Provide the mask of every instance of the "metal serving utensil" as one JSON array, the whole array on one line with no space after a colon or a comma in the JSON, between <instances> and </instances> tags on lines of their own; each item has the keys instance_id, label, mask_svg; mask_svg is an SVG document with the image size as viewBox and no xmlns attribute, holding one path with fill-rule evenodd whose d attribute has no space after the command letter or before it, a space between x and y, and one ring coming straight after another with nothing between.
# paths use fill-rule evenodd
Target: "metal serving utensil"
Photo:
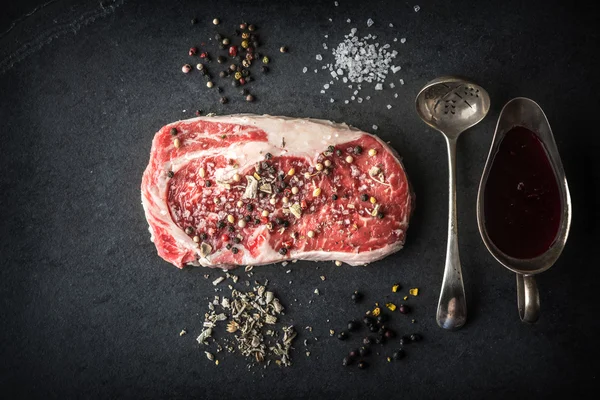
<instances>
[{"instance_id":1,"label":"metal serving utensil","mask_svg":"<svg viewBox=\"0 0 600 400\"><path fill-rule=\"evenodd\" d=\"M488 157L480 183L477 202L477 218L479 230L486 247L498 262L510 270L516 273L518 309L521 320L525 322L535 322L539 317L539 294L535 280L534 275L543 272L552 266L560 255L565 245L569 231L571 220L571 202L569 190L565 174L552 131L546 116L540 106L531 99L519 97L511 100L506 104L500 114ZM485 202L485 188L494 159L507 132L516 126L522 126L534 133L542 143L546 151L557 181L562 208L559 228L554 242L546 252L534 258L528 259L517 259L507 255L497 248L489 238L485 222L484 206Z\"/></svg>"},{"instance_id":2,"label":"metal serving utensil","mask_svg":"<svg viewBox=\"0 0 600 400\"><path fill-rule=\"evenodd\" d=\"M466 300L459 255L457 225L456 190L455 176L456 160L456 145L459 135L464 131L481 121L489 111L490 103L489 95L482 87L463 79L449 76L435 79L426 84L416 97L416 111L424 122L444 135L447 144L449 168L449 211L447 249L444 274L437 312L436 319L439 326L446 329L457 329L465 324L467 315Z\"/></svg>"}]
</instances>

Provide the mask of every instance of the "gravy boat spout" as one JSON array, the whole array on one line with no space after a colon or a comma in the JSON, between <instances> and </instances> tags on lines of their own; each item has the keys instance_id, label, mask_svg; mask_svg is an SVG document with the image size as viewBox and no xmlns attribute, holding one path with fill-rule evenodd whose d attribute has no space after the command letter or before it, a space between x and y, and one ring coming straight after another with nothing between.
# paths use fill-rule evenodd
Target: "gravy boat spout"
<instances>
[{"instance_id":1,"label":"gravy boat spout","mask_svg":"<svg viewBox=\"0 0 600 400\"><path fill-rule=\"evenodd\" d=\"M539 316L539 295L534 276L548 269L556 262L564 248L568 236L571 220L571 201L566 177L550 125L541 107L531 99L519 97L509 101L501 111L489 153L479 186L477 202L477 215L478 227L485 246L497 261L505 267L517 274L517 295L519 314L522 321L535 323ZM523 223L523 220L511 220L510 216L504 219L503 215L490 213L490 205L498 203L499 199L491 197L492 191L486 190L488 183L492 184L495 178L490 181L490 171L493 177L502 176L493 171L494 161L504 159L498 156L503 150L502 143L510 131L511 141L518 134L535 134L537 145L541 144L540 154L545 154L548 163L544 165L550 169L556 182L553 181L552 174L548 174L553 189L555 209L553 220L556 232L550 230L548 244L540 251L533 253L516 252L511 253L492 231L492 220L498 220L510 227L512 223L516 224ZM507 196L506 203L508 212L521 200L517 199L513 202ZM536 203L528 202L528 211L537 212ZM535 231L535 227L527 225L527 228ZM516 197L522 194L515 189ZM517 186L521 191L521 182ZM490 198L486 199L486 192ZM513 156L512 151L508 157ZM530 201L526 198L523 202Z\"/></svg>"}]
</instances>

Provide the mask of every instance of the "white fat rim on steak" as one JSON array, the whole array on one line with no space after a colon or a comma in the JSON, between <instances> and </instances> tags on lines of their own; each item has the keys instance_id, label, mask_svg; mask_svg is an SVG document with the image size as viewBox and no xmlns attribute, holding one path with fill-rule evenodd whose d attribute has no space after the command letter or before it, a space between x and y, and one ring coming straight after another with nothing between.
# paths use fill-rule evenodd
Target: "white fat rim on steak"
<instances>
[{"instance_id":1,"label":"white fat rim on steak","mask_svg":"<svg viewBox=\"0 0 600 400\"><path fill-rule=\"evenodd\" d=\"M225 116L201 117L174 122L166 126L176 126L184 136L189 131L178 126L182 122L189 124L200 121L255 127L267 133L267 142L254 141L233 143L227 148L208 149L187 153L164 164L158 173L157 184L146 191L142 191L142 202L146 215L172 235L182 252L193 250L200 259L188 264L198 266L218 266L210 261L211 256L218 255L221 250L217 250L206 258L201 258L200 251L195 242L174 222L168 209L167 200L168 177L166 171L176 172L192 160L215 155L219 155L236 160L238 164L237 170L230 166L216 170L213 176L216 181L230 181L236 172L263 160L264 154L268 152L275 156L286 156L303 157L314 163L319 155L330 145L335 145L356 140L366 133L346 124L317 119L302 119L264 115L237 114ZM308 259L316 261L327 260L338 260L351 265L361 265L378 260L402 248L402 244L398 242L375 250L360 253L315 251L290 251L290 259L294 259L296 254L302 259ZM253 257L245 251L241 264L257 265L270 263L282 257L265 240L259 249L259 257ZM252 236L268 235L268 229L264 226L254 229ZM197 134L198 142L203 138L213 138L216 133ZM159 212L150 212L150 204L155 204ZM373 135L384 147L391 150L388 145ZM150 224L151 241L154 241L154 233Z\"/></svg>"}]
</instances>

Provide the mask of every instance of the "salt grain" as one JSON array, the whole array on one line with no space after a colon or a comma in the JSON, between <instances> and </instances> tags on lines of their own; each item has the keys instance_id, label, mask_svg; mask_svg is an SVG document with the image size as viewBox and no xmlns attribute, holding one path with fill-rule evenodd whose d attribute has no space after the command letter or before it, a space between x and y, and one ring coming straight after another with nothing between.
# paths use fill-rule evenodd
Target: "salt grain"
<instances>
[{"instance_id":1,"label":"salt grain","mask_svg":"<svg viewBox=\"0 0 600 400\"><path fill-rule=\"evenodd\" d=\"M390 68L394 74L400 70L401 70L401 66L391 66L391 68Z\"/></svg>"},{"instance_id":2,"label":"salt grain","mask_svg":"<svg viewBox=\"0 0 600 400\"><path fill-rule=\"evenodd\" d=\"M400 79L399 82L401 85L404 85L404 80L402 79Z\"/></svg>"},{"instance_id":3,"label":"salt grain","mask_svg":"<svg viewBox=\"0 0 600 400\"><path fill-rule=\"evenodd\" d=\"M393 89L394 87L395 89L395 85L393 82L389 84L389 87Z\"/></svg>"},{"instance_id":4,"label":"salt grain","mask_svg":"<svg viewBox=\"0 0 600 400\"><path fill-rule=\"evenodd\" d=\"M344 102L345 104L349 104L349 100L345 100Z\"/></svg>"},{"instance_id":5,"label":"salt grain","mask_svg":"<svg viewBox=\"0 0 600 400\"><path fill-rule=\"evenodd\" d=\"M330 103L333 103L335 100L332 98L330 98Z\"/></svg>"},{"instance_id":6,"label":"salt grain","mask_svg":"<svg viewBox=\"0 0 600 400\"><path fill-rule=\"evenodd\" d=\"M381 83L377 83L375 87L375 90L383 90L383 87Z\"/></svg>"},{"instance_id":7,"label":"salt grain","mask_svg":"<svg viewBox=\"0 0 600 400\"><path fill-rule=\"evenodd\" d=\"M389 27L391 28L394 27L393 23L389 23Z\"/></svg>"},{"instance_id":8,"label":"salt grain","mask_svg":"<svg viewBox=\"0 0 600 400\"><path fill-rule=\"evenodd\" d=\"M316 56L316 60L321 61L323 60L321 59L323 59L321 54L317 54Z\"/></svg>"},{"instance_id":9,"label":"salt grain","mask_svg":"<svg viewBox=\"0 0 600 400\"><path fill-rule=\"evenodd\" d=\"M403 45L406 41L406 38L401 38L400 41Z\"/></svg>"},{"instance_id":10,"label":"salt grain","mask_svg":"<svg viewBox=\"0 0 600 400\"><path fill-rule=\"evenodd\" d=\"M372 128L373 130L377 130L378 128L378 126L377 125L373 125Z\"/></svg>"},{"instance_id":11,"label":"salt grain","mask_svg":"<svg viewBox=\"0 0 600 400\"><path fill-rule=\"evenodd\" d=\"M321 94L325 94L325 90L321 90L320 92Z\"/></svg>"},{"instance_id":12,"label":"salt grain","mask_svg":"<svg viewBox=\"0 0 600 400\"><path fill-rule=\"evenodd\" d=\"M306 73L308 69L306 68L308 67L304 67L302 71L304 73Z\"/></svg>"},{"instance_id":13,"label":"salt grain","mask_svg":"<svg viewBox=\"0 0 600 400\"><path fill-rule=\"evenodd\" d=\"M331 84L326 84L322 87L325 89L329 89L330 85Z\"/></svg>"},{"instance_id":14,"label":"salt grain","mask_svg":"<svg viewBox=\"0 0 600 400\"><path fill-rule=\"evenodd\" d=\"M349 23L351 23L351 19L349 17L346 22Z\"/></svg>"},{"instance_id":15,"label":"salt grain","mask_svg":"<svg viewBox=\"0 0 600 400\"><path fill-rule=\"evenodd\" d=\"M367 21L367 26L370 27L374 24L374 22L370 17Z\"/></svg>"},{"instance_id":16,"label":"salt grain","mask_svg":"<svg viewBox=\"0 0 600 400\"><path fill-rule=\"evenodd\" d=\"M394 96L394 98L398 98L398 93L395 93Z\"/></svg>"},{"instance_id":17,"label":"salt grain","mask_svg":"<svg viewBox=\"0 0 600 400\"><path fill-rule=\"evenodd\" d=\"M336 7L340 5L339 4L338 1L335 1L334 4Z\"/></svg>"},{"instance_id":18,"label":"salt grain","mask_svg":"<svg viewBox=\"0 0 600 400\"><path fill-rule=\"evenodd\" d=\"M392 106L388 104L387 107L387 109L391 109L392 107Z\"/></svg>"},{"instance_id":19,"label":"salt grain","mask_svg":"<svg viewBox=\"0 0 600 400\"><path fill-rule=\"evenodd\" d=\"M419 5L415 5L414 7L414 11L417 12L420 10L420 6Z\"/></svg>"}]
</instances>

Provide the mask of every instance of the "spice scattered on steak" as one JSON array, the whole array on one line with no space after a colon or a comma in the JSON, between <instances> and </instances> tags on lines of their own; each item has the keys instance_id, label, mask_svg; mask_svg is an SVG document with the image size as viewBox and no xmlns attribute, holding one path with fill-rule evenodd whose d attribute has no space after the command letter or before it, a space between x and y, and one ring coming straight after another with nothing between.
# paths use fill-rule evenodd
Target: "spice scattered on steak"
<instances>
[{"instance_id":1,"label":"spice scattered on steak","mask_svg":"<svg viewBox=\"0 0 600 400\"><path fill-rule=\"evenodd\" d=\"M267 288L268 281L261 285L256 281L254 287L247 291L229 286L231 290L230 296L215 296L213 301L209 302L202 331L197 338L199 345L209 348L212 343L215 350L211 351L206 350L208 360L218 362L218 354L223 351L234 353L239 353L244 356L250 361L248 367L259 364L269 365L273 360L276 365L287 367L291 365L290 349L297 334L293 326L281 323L280 319L284 316L284 307L274 293ZM222 336L215 333L217 326L226 326L225 332L221 329ZM237 276L227 274L226 276L237 283ZM225 280L221 277L212 282L216 285Z\"/></svg>"},{"instance_id":2,"label":"spice scattered on steak","mask_svg":"<svg viewBox=\"0 0 600 400\"><path fill-rule=\"evenodd\" d=\"M169 125L157 133L154 141L150 164L145 174L142 191L146 214L160 255L181 267L188 263L212 266L255 265L295 259L337 260L360 265L380 258L402 247L411 209L412 197L405 172L395 153L383 142L375 136L324 121L296 120L263 116L196 118Z\"/></svg>"}]
</instances>

